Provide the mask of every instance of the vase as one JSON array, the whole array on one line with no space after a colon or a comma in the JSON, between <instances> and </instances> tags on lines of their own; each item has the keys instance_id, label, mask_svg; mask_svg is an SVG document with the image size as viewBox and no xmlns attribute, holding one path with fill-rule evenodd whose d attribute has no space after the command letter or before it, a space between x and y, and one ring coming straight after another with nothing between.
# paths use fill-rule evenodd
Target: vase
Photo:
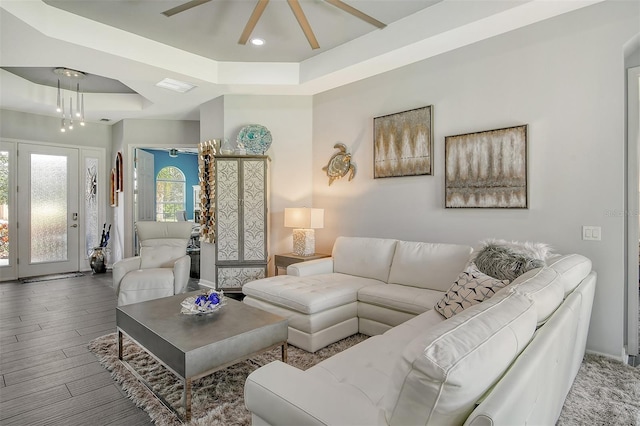
<instances>
[{"instance_id":1,"label":"vase","mask_svg":"<svg viewBox=\"0 0 640 426\"><path fill-rule=\"evenodd\" d=\"M105 254L106 248L104 247L94 247L90 255L90 266L93 272L93 274L104 273L106 272Z\"/></svg>"},{"instance_id":2,"label":"vase","mask_svg":"<svg viewBox=\"0 0 640 426\"><path fill-rule=\"evenodd\" d=\"M231 143L228 138L224 138L221 145L220 150L221 154L224 155L232 155L234 152L235 148Z\"/></svg>"}]
</instances>

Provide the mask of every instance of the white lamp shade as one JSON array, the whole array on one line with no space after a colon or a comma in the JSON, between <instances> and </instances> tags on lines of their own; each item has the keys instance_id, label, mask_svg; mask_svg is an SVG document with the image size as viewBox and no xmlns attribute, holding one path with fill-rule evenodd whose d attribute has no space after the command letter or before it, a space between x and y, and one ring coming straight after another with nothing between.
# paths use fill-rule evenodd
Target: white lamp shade
<instances>
[{"instance_id":1,"label":"white lamp shade","mask_svg":"<svg viewBox=\"0 0 640 426\"><path fill-rule=\"evenodd\" d=\"M306 208L285 208L284 217L284 226L289 228L310 229L319 229L324 227L324 209Z\"/></svg>"}]
</instances>

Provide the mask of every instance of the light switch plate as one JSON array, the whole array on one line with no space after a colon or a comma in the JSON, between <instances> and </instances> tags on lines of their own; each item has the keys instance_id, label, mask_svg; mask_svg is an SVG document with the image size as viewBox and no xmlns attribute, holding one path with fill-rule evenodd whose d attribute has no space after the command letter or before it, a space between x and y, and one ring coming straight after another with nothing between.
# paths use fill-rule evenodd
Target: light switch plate
<instances>
[{"instance_id":1,"label":"light switch plate","mask_svg":"<svg viewBox=\"0 0 640 426\"><path fill-rule=\"evenodd\" d=\"M601 227L597 226L582 226L582 239L585 240L596 241L600 241L601 239Z\"/></svg>"}]
</instances>

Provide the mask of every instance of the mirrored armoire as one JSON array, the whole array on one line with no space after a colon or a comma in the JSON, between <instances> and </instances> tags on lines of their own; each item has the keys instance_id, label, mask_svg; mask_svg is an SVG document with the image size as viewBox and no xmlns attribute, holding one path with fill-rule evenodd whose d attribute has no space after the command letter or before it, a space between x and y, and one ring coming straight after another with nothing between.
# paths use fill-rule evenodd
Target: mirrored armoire
<instances>
[{"instance_id":1,"label":"mirrored armoire","mask_svg":"<svg viewBox=\"0 0 640 426\"><path fill-rule=\"evenodd\" d=\"M231 293L239 293L246 282L266 277L268 261L268 189L269 157L261 155L229 156L215 155L214 160L214 193L213 200L215 212L215 261L216 289Z\"/></svg>"}]
</instances>

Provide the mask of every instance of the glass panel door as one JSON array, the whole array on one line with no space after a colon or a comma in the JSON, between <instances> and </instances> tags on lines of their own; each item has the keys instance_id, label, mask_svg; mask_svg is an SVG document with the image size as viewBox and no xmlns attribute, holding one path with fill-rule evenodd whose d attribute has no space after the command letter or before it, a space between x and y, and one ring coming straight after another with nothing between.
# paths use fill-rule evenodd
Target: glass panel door
<instances>
[{"instance_id":1,"label":"glass panel door","mask_svg":"<svg viewBox=\"0 0 640 426\"><path fill-rule=\"evenodd\" d=\"M75 271L79 270L78 177L78 153L77 149L20 144L18 184L19 192L19 231L22 237L19 252L19 277Z\"/></svg>"},{"instance_id":2,"label":"glass panel door","mask_svg":"<svg viewBox=\"0 0 640 426\"><path fill-rule=\"evenodd\" d=\"M29 194L31 223L30 224L30 233L32 241L29 257L29 263L33 264L49 262L68 261L68 248L67 217L69 216L67 187L68 183L67 171L68 167L68 158L63 155L53 155L31 154L30 163L30 190Z\"/></svg>"}]
</instances>

